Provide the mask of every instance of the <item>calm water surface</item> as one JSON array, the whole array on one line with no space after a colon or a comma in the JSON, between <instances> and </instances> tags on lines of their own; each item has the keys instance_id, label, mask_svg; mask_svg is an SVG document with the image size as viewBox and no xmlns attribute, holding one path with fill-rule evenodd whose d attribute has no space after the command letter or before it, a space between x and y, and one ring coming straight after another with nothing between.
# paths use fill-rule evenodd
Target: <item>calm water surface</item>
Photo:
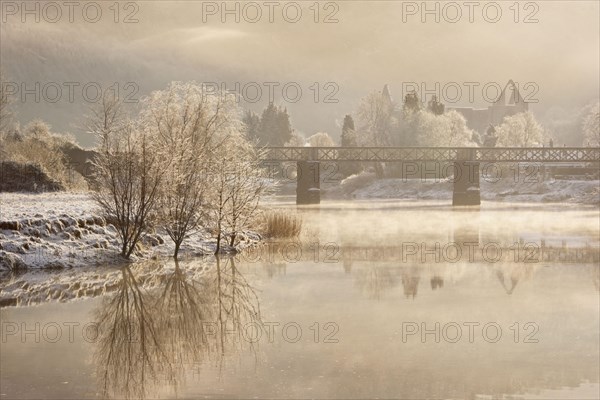
<instances>
[{"instance_id":1,"label":"calm water surface","mask_svg":"<svg viewBox=\"0 0 600 400\"><path fill-rule=\"evenodd\" d=\"M599 209L577 206L484 204L479 211L457 210L440 203L408 203L396 202L323 203L319 208L303 208L304 230L302 241L272 243L231 259L208 259L135 266L122 271L122 280L111 294L93 299L1 309L2 324L0 398L232 398L466 398L599 399ZM271 206L292 210L296 207L283 199ZM145 272L154 268L156 277Z\"/></svg>"}]
</instances>

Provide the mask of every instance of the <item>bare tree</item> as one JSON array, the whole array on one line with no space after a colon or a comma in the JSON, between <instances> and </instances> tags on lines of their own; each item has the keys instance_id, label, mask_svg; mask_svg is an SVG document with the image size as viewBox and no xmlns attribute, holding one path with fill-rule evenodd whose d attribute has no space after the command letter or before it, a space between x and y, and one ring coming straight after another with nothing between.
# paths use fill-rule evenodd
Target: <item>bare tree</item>
<instances>
[{"instance_id":1,"label":"bare tree","mask_svg":"<svg viewBox=\"0 0 600 400\"><path fill-rule=\"evenodd\" d=\"M150 228L150 221L164 228L175 244L174 257L177 257L182 243L187 237L207 222L212 224L217 237L217 252L221 251L221 241L226 231L232 232L231 245L235 243L236 233L247 225L256 211L265 183L255 150L244 134L235 100L224 94L205 94L200 85L174 82L167 89L154 92L144 100L142 109L136 123L122 124L119 107L114 98L107 98L95 112L88 126L99 138L102 147L96 163L97 189L95 196L109 218L114 221L122 241L122 256L129 258L139 238Z\"/></svg>"},{"instance_id":2,"label":"bare tree","mask_svg":"<svg viewBox=\"0 0 600 400\"><path fill-rule=\"evenodd\" d=\"M186 237L192 233L198 228L205 217L205 206L208 188L203 177L204 166L197 160L190 160L185 167L181 169L182 159L178 161L166 173L162 190L158 202L158 216L160 222L175 245L173 257L177 258L181 245Z\"/></svg>"},{"instance_id":3,"label":"bare tree","mask_svg":"<svg viewBox=\"0 0 600 400\"><path fill-rule=\"evenodd\" d=\"M175 244L174 257L176 258L183 240L201 226L206 216L207 204L210 196L209 165L222 153L221 149L230 136L237 133L241 126L237 117L237 110L232 97L215 93L208 95L202 91L202 87L193 83L184 83L174 82L166 90L154 92L149 98L145 99L141 117L145 127L156 139L157 151L162 154L165 174L158 201L159 221Z\"/></svg>"},{"instance_id":4,"label":"bare tree","mask_svg":"<svg viewBox=\"0 0 600 400\"><path fill-rule=\"evenodd\" d=\"M223 148L224 151L212 165L212 181L211 185L213 189L210 211L211 224L216 235L217 242L215 253L219 253L222 249L222 240L229 233L229 245L233 247L238 233L250 225L257 213L259 201L268 188L267 182L265 178L266 171L261 167L259 153L243 134L231 136Z\"/></svg>"},{"instance_id":5,"label":"bare tree","mask_svg":"<svg viewBox=\"0 0 600 400\"><path fill-rule=\"evenodd\" d=\"M245 143L240 143L236 148L237 161L231 168L229 172L228 185L229 196L228 211L226 215L226 221L231 233L229 246L234 247L237 233L242 230L248 228L256 215L258 210L259 201L268 188L264 170L260 165L260 152Z\"/></svg>"},{"instance_id":6,"label":"bare tree","mask_svg":"<svg viewBox=\"0 0 600 400\"><path fill-rule=\"evenodd\" d=\"M125 258L129 258L143 234L147 232L151 225L154 209L158 198L159 190L164 171L160 162L160 155L151 146L151 137L133 123L129 123L107 142L107 145L94 160L94 197L103 210L108 220L114 224L121 240L121 255Z\"/></svg>"},{"instance_id":7,"label":"bare tree","mask_svg":"<svg viewBox=\"0 0 600 400\"><path fill-rule=\"evenodd\" d=\"M90 108L90 113L86 119L86 128L88 132L92 134L97 138L100 149L105 150L109 145L109 140L114 137L117 132L122 129L125 122L125 114L122 103L115 93L106 91L102 97L102 101Z\"/></svg>"},{"instance_id":8,"label":"bare tree","mask_svg":"<svg viewBox=\"0 0 600 400\"><path fill-rule=\"evenodd\" d=\"M215 254L218 254L221 250L221 242L225 232L227 211L231 198L231 191L229 190L228 175L227 169L233 164L234 159L230 157L222 157L221 159L214 163L212 168L213 174L211 174L213 177L212 184L214 191L214 196L211 205L210 213L211 215L211 222L214 227L214 230L216 234L216 243Z\"/></svg>"}]
</instances>

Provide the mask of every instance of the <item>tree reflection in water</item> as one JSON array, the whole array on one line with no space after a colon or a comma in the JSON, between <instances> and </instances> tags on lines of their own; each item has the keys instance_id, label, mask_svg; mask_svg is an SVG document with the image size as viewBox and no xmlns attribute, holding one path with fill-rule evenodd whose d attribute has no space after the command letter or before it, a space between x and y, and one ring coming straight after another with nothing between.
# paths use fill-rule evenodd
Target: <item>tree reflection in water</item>
<instances>
[{"instance_id":1,"label":"tree reflection in water","mask_svg":"<svg viewBox=\"0 0 600 400\"><path fill-rule=\"evenodd\" d=\"M139 286L131 269L127 266L122 268L122 279L115 295L102 303L96 313L98 332L97 350L95 354L96 363L98 367L98 376L102 384L102 397L108 397L113 393L118 393L126 398L145 398L148 383L157 380L159 374L158 367L169 366L167 354L162 350L154 317L153 302L149 293Z\"/></svg>"},{"instance_id":2,"label":"tree reflection in water","mask_svg":"<svg viewBox=\"0 0 600 400\"><path fill-rule=\"evenodd\" d=\"M212 297L215 301L214 307L216 320L216 350L220 356L218 360L222 362L226 351L241 350L246 344L255 354L255 343L243 337L247 328L264 329L260 314L260 308L259 299L256 292L236 266L234 258L221 259L217 256L215 272L209 276Z\"/></svg>"},{"instance_id":3,"label":"tree reflection in water","mask_svg":"<svg viewBox=\"0 0 600 400\"><path fill-rule=\"evenodd\" d=\"M260 315L259 299L254 289L238 269L233 259L217 259L207 270L201 262L196 261L184 266L176 261L173 270L164 275L165 267L155 274L161 283L156 289L145 290L136 279L134 272L128 267L122 268L122 280L116 293L100 305L96 312L99 333L95 356L102 397L145 398L159 390L170 389L177 393L193 370L208 360L216 361L221 368L227 354L235 355L245 348L256 354L256 346L243 338L249 323L256 329L264 329Z\"/></svg>"},{"instance_id":4,"label":"tree reflection in water","mask_svg":"<svg viewBox=\"0 0 600 400\"><path fill-rule=\"evenodd\" d=\"M353 273L355 281L355 286L370 299L380 300L385 293L398 285L398 276L399 272L398 268L373 266L373 267L357 269Z\"/></svg>"},{"instance_id":5,"label":"tree reflection in water","mask_svg":"<svg viewBox=\"0 0 600 400\"><path fill-rule=\"evenodd\" d=\"M420 271L418 267L413 267L409 269L403 269L402 276L402 282L404 294L405 298L409 299L410 298L414 299L417 295L419 285L420 277Z\"/></svg>"},{"instance_id":6,"label":"tree reflection in water","mask_svg":"<svg viewBox=\"0 0 600 400\"><path fill-rule=\"evenodd\" d=\"M213 311L211 306L212 300L206 281L187 276L184 269L180 265L175 259L175 270L165 278L165 282L156 301L157 317L157 328L159 339L159 344L163 352L168 355L169 371L168 382L177 393L180 385L185 382L186 376L185 370L187 366L200 364L209 351L208 340L205 336L204 324L212 319Z\"/></svg>"}]
</instances>

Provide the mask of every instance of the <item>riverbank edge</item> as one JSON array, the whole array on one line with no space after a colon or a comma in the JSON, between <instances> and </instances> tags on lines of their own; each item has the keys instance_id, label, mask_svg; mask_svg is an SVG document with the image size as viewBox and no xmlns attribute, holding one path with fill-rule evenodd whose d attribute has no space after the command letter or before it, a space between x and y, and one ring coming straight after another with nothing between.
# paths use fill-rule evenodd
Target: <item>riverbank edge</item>
<instances>
[{"instance_id":1,"label":"riverbank edge","mask_svg":"<svg viewBox=\"0 0 600 400\"><path fill-rule=\"evenodd\" d=\"M145 234L138 243L134 252L130 258L126 259L120 255L120 241L117 230L112 224L106 222L105 218L95 213L78 210L72 213L64 212L57 215L44 215L42 210L29 210L29 213L17 218L0 218L0 271L13 271L33 269L59 269L109 265L122 266L146 260L165 260L173 258L174 244L166 232L156 231ZM200 230L191 234L183 242L179 252L179 258L202 257L215 254L217 240L205 230ZM252 231L244 231L237 234L235 246L228 246L229 236L222 237L221 254L228 255L235 254L250 246L260 243L263 239L259 233ZM11 214L3 209L3 215Z\"/></svg>"}]
</instances>

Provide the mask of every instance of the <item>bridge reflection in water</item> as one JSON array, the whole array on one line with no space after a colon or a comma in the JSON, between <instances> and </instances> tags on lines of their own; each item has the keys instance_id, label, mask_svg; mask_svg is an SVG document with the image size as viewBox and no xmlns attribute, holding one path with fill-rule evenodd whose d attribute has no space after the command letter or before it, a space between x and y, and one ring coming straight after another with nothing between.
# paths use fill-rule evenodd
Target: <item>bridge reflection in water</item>
<instances>
[{"instance_id":1,"label":"bridge reflection in water","mask_svg":"<svg viewBox=\"0 0 600 400\"><path fill-rule=\"evenodd\" d=\"M402 283L405 298L413 298L417 297L422 275L428 276L430 290L442 289L446 279L456 280L465 270L473 266L491 268L506 293L511 295L519 281L531 279L539 267L548 267L589 266L594 273L590 277L595 288L599 289L599 275L600 250L597 243L585 243L572 246L552 240L544 239L538 242L525 242L519 239L512 243L501 244L496 242L479 242L471 238L465 242L460 241L447 243L433 242L406 242L393 245L348 245L334 246L330 244L286 242L273 242L235 257L240 264L253 263L257 260L261 261L264 269L270 278L286 274L287 268L297 263L310 263L317 262L328 264L332 267L340 265L346 273L354 276L358 287L371 298L379 298L387 291Z\"/></svg>"},{"instance_id":2,"label":"bridge reflection in water","mask_svg":"<svg viewBox=\"0 0 600 400\"><path fill-rule=\"evenodd\" d=\"M387 163L451 163L454 187L452 205L459 206L480 204L480 163L513 163L517 162L532 163L593 163L596 168L600 162L600 147L527 148L435 147L265 147L262 159L265 166L270 167L279 163L297 162L297 204L318 204L320 200L320 162L364 162Z\"/></svg>"}]
</instances>

